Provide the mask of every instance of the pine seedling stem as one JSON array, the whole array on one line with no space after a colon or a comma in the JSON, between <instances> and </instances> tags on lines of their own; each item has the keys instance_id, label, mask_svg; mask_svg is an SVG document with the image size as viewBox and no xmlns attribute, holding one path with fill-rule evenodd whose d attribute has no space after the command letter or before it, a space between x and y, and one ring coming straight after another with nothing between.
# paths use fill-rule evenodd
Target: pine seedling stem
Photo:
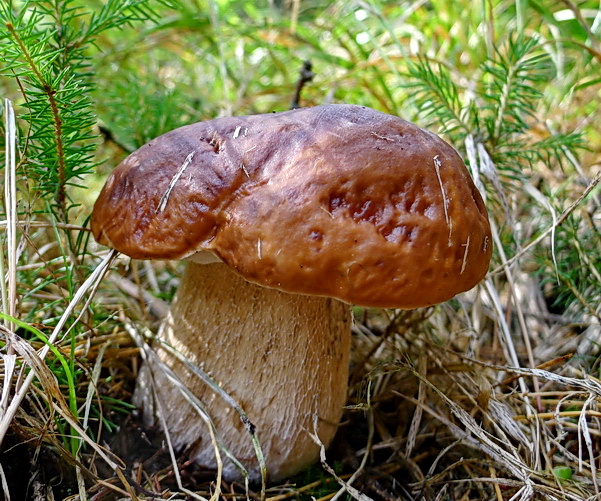
<instances>
[{"instance_id":1,"label":"pine seedling stem","mask_svg":"<svg viewBox=\"0 0 601 501\"><path fill-rule=\"evenodd\" d=\"M63 222L67 223L65 201L66 203L66 196L65 189L66 181L64 157L64 148L62 138L62 121L60 117L59 109L55 97L56 92L48 82L44 78L34 61L22 40L11 23L7 23L6 26L20 48L30 68L34 73L36 77L42 85L42 87L47 97L51 108L54 125L54 131L56 142L56 147L58 166L58 184L56 198L58 204L60 216Z\"/></svg>"}]
</instances>

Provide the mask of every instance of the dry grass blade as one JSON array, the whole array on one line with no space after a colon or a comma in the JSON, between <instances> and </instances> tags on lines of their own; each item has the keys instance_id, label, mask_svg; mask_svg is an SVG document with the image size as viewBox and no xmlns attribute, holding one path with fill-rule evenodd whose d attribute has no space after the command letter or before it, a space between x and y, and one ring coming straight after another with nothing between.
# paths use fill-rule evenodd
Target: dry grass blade
<instances>
[{"instance_id":1,"label":"dry grass blade","mask_svg":"<svg viewBox=\"0 0 601 501\"><path fill-rule=\"evenodd\" d=\"M105 257L88 278L77 291L72 300L65 310L43 348L38 353L40 361L43 361L54 343L62 332L63 327L85 295L97 288L102 278L109 268L117 253L113 250ZM36 375L36 371L30 371L25 379L12 399L5 412L0 418L0 444L1 444L18 409Z\"/></svg>"},{"instance_id":2,"label":"dry grass blade","mask_svg":"<svg viewBox=\"0 0 601 501\"><path fill-rule=\"evenodd\" d=\"M169 429L164 418L163 403L155 389L155 382L154 375L157 371L161 371L191 405L208 428L212 442L218 467L216 475L217 479L215 491L211 497L210 501L215 501L221 493L222 463L220 449L225 449L219 442L216 436L213 422L200 401L192 394L181 380L174 374L172 370L163 363L144 339L135 326L126 321L125 327L140 349L142 358L150 370L150 381L153 386L153 393L157 408L157 414L166 438L174 475L180 489L199 501L207 501L205 498L188 490L183 486L175 453L172 443ZM233 459L240 467L244 471L242 466L237 460ZM232 456L226 451L228 458Z\"/></svg>"},{"instance_id":3,"label":"dry grass blade","mask_svg":"<svg viewBox=\"0 0 601 501\"><path fill-rule=\"evenodd\" d=\"M589 457L589 467L590 469L596 496L599 496L599 488L598 484L596 462L597 458L593 448L593 442L589 430L589 426L587 422L587 415L586 410L589 405L593 405L597 399L595 395L590 395L584 404L578 420L579 436L579 443L578 447L579 453L579 464L580 470L582 470L583 462L582 455L583 457L582 445L581 441L584 441Z\"/></svg>"},{"instance_id":4,"label":"dry grass blade","mask_svg":"<svg viewBox=\"0 0 601 501\"><path fill-rule=\"evenodd\" d=\"M88 387L88 391L83 405L84 409L84 413L82 425L83 429L87 431L89 420L90 412L92 405L92 401L97 388L105 352L109 346L110 341L107 341L101 345L96 356L96 361L94 365Z\"/></svg>"},{"instance_id":5,"label":"dry grass blade","mask_svg":"<svg viewBox=\"0 0 601 501\"><path fill-rule=\"evenodd\" d=\"M372 450L374 431L373 412L371 409L367 411L368 424L368 431L367 442L362 458L361 462L358 467L343 485L339 491L332 497L332 501L335 501L345 494L355 481L363 472L368 459L372 452ZM368 405L369 407L369 400Z\"/></svg>"},{"instance_id":6,"label":"dry grass blade","mask_svg":"<svg viewBox=\"0 0 601 501\"><path fill-rule=\"evenodd\" d=\"M531 440L518 425L516 422L516 417L509 406L496 399L490 399L488 405L491 415L496 417L495 418L494 426L497 426L513 440L528 449L532 448Z\"/></svg>"},{"instance_id":7,"label":"dry grass blade","mask_svg":"<svg viewBox=\"0 0 601 501\"><path fill-rule=\"evenodd\" d=\"M2 486L3 498L5 501L9 501L12 499L11 498L6 478L2 464L0 464L0 482Z\"/></svg>"},{"instance_id":8,"label":"dry grass blade","mask_svg":"<svg viewBox=\"0 0 601 501\"><path fill-rule=\"evenodd\" d=\"M497 321L502 334L503 334L502 339L504 342L503 346L506 358L509 363L514 366L519 366L519 360L509 326L505 320L505 313L498 292L489 276L487 277L484 282L487 291L493 304L497 317ZM522 380L518 380L523 395L527 393L525 384ZM531 413L531 406L526 396L525 398L526 412ZM493 236L498 236L497 230L493 230Z\"/></svg>"},{"instance_id":9,"label":"dry grass blade","mask_svg":"<svg viewBox=\"0 0 601 501\"><path fill-rule=\"evenodd\" d=\"M426 386L420 378L417 402L407 437L405 452L405 457L410 458L415 445L417 433L418 433L423 413L423 407L426 397ZM425 379L426 363L425 354L424 354L419 358L418 369Z\"/></svg>"},{"instance_id":10,"label":"dry grass blade","mask_svg":"<svg viewBox=\"0 0 601 501\"><path fill-rule=\"evenodd\" d=\"M172 464L173 471L180 490L194 499L201 501L207 501L207 499L195 493L184 487L181 477L174 448L172 444L170 432L164 416L163 403L160 398L154 387L154 378L150 381L153 386L153 391L154 397L157 403L157 416L158 416L165 434L166 439ZM209 426L209 431L214 449L217 466L216 480L215 482L216 488L212 496L208 501L216 501L221 494L221 489L222 471L223 467L218 444L215 435L214 428L211 423Z\"/></svg>"},{"instance_id":11,"label":"dry grass blade","mask_svg":"<svg viewBox=\"0 0 601 501\"><path fill-rule=\"evenodd\" d=\"M14 333L1 326L0 331L4 333L5 339L9 340L13 348L27 367L31 368L31 373L33 373L41 385L47 398L57 402L64 410L69 408L60 389L55 376L48 366L44 362L30 344L22 339ZM20 386L17 385L17 391Z\"/></svg>"},{"instance_id":12,"label":"dry grass blade","mask_svg":"<svg viewBox=\"0 0 601 501\"><path fill-rule=\"evenodd\" d=\"M162 340L157 338L155 341L161 344L161 347L184 364L197 377L210 387L212 391L230 405L238 415L248 433L256 455L261 474L261 499L265 498L267 479L267 469L262 449L257 435L252 424L245 411L235 399L230 395L214 380L204 371L194 364L171 346L166 343ZM220 446L226 453L231 460L236 464L248 481L248 473L241 463L237 460L220 443ZM184 385L178 380L174 374L171 379L177 380L180 389L189 401L193 397ZM165 371L166 367L161 361L161 370ZM194 396L194 400L200 405L198 401ZM203 409L203 414L208 417ZM153 360L158 360L155 356Z\"/></svg>"},{"instance_id":13,"label":"dry grass blade","mask_svg":"<svg viewBox=\"0 0 601 501\"><path fill-rule=\"evenodd\" d=\"M454 432L455 436L465 440L472 445L482 449L488 456L492 457L510 471L518 478L522 479L526 485L530 485L529 475L534 473L513 450L509 453L496 442L490 434L480 426L476 420L452 399L428 380L421 377L417 371L413 374L420 379L444 401L449 408L452 414L464 425L465 431L445 419L446 423L450 430Z\"/></svg>"},{"instance_id":14,"label":"dry grass blade","mask_svg":"<svg viewBox=\"0 0 601 501\"><path fill-rule=\"evenodd\" d=\"M440 397L461 426L453 422L450 418L438 413L432 408L424 405L424 411L444 424L445 429L449 430L460 440L451 444L440 453L429 471L426 479L415 486L428 486L433 487L455 482L486 482L519 488L511 499L529 499L537 495L543 495L550 499L567 499L576 500L582 498L570 490L562 492L555 487L548 485L550 479L530 467L528 463L529 458L521 456L511 445L511 440L487 430L458 404L457 400L438 388L432 382L425 380L424 383ZM448 478L448 473L460 464L451 465L445 470L435 475L436 463L454 447L460 443L466 444L481 450L488 457L493 458L493 464L506 470L516 476L518 480L497 478L496 473L486 480L473 476L465 480L453 480ZM489 422L498 430L499 426L506 428L502 423L503 419L495 411L496 407L492 404L490 411L486 413ZM414 374L418 377L419 372L414 370ZM412 400L414 404L418 404L417 400ZM463 458L460 463L464 462Z\"/></svg>"},{"instance_id":15,"label":"dry grass blade","mask_svg":"<svg viewBox=\"0 0 601 501\"><path fill-rule=\"evenodd\" d=\"M4 383L2 386L2 390L0 398L0 416L4 414L9 403L11 384L8 382L12 381L16 365L16 355L2 354L2 358L4 371L3 378Z\"/></svg>"},{"instance_id":16,"label":"dry grass blade","mask_svg":"<svg viewBox=\"0 0 601 501\"><path fill-rule=\"evenodd\" d=\"M559 384L563 386L580 388L588 394L592 394L596 398L601 398L601 382L597 379L591 376L584 378L567 377L560 374L536 368L531 368L500 366L492 364L484 364L475 360L471 360L471 362L481 364L489 367L519 375L536 376Z\"/></svg>"},{"instance_id":17,"label":"dry grass blade","mask_svg":"<svg viewBox=\"0 0 601 501\"><path fill-rule=\"evenodd\" d=\"M104 354L110 343L106 342L99 349L88 387L87 395L83 405L84 409L84 413L82 425L82 429L87 433L88 429L90 412L96 390L102 364ZM86 491L85 481L81 469L77 467L76 472L78 485L81 499L85 499ZM81 446L77 451L75 457L78 462L80 462L81 450Z\"/></svg>"},{"instance_id":18,"label":"dry grass blade","mask_svg":"<svg viewBox=\"0 0 601 501\"><path fill-rule=\"evenodd\" d=\"M99 455L118 477L127 490L132 499L138 499L132 487L123 474L121 465L111 459L105 451L95 441L91 439L69 412L64 411L60 406L53 402L50 402L54 411L61 415L79 435L83 441L84 441Z\"/></svg>"},{"instance_id":19,"label":"dry grass blade","mask_svg":"<svg viewBox=\"0 0 601 501\"><path fill-rule=\"evenodd\" d=\"M326 457L325 446L321 441L317 433L317 423L315 423L315 432L309 434L313 440L320 449L320 460L323 467L338 483L342 488L345 491L351 496L359 501L374 501L370 497L362 493L337 475L335 471L327 464Z\"/></svg>"},{"instance_id":20,"label":"dry grass blade","mask_svg":"<svg viewBox=\"0 0 601 501\"><path fill-rule=\"evenodd\" d=\"M90 232L90 229L79 225L58 222L32 221L17 220L16 225L21 228L57 228L65 230L69 230L81 232ZM5 229L9 226L10 222L8 220L0 221L0 228Z\"/></svg>"},{"instance_id":21,"label":"dry grass blade","mask_svg":"<svg viewBox=\"0 0 601 501\"><path fill-rule=\"evenodd\" d=\"M11 103L9 99L5 99L4 103L5 111L5 124L6 136L5 145L6 149L5 164L5 199L4 203L7 220L7 259L8 263L7 278L7 295L3 294L3 305L4 313L12 317L16 317L16 277L17 255L16 222L17 224L16 177L16 127L14 111ZM8 329L13 328L9 322Z\"/></svg>"},{"instance_id":22,"label":"dry grass blade","mask_svg":"<svg viewBox=\"0 0 601 501\"><path fill-rule=\"evenodd\" d=\"M139 288L136 284L131 281L119 276L114 273L109 274L108 279L112 282L122 291L129 296L135 297L144 301L144 303L148 304L150 311L158 318L164 318L168 311L168 305L163 301L155 297L149 292Z\"/></svg>"}]
</instances>

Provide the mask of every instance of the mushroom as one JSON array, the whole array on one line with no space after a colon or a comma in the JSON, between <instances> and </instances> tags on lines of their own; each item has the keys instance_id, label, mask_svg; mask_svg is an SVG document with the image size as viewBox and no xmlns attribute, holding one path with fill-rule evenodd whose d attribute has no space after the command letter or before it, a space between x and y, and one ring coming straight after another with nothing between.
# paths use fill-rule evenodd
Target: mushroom
<instances>
[{"instance_id":1,"label":"mushroom","mask_svg":"<svg viewBox=\"0 0 601 501\"><path fill-rule=\"evenodd\" d=\"M458 153L439 137L397 117L354 105L329 105L270 114L220 118L179 128L156 138L127 157L109 177L95 205L91 225L96 240L136 259L187 259L179 290L157 335L206 372L239 403L256 429L272 481L290 476L317 459L319 450L310 435L315 427L322 443L328 445L336 432L346 397L350 336L350 304L411 309L442 302L480 282L487 270L492 250L487 211ZM206 406L224 446L248 469L253 479L259 475L253 446L238 415L202 381L192 376L181 362L158 345L157 354ZM161 374L155 374L156 387L173 442L203 465L215 467L214 449L207 430L185 398ZM135 397L149 425L155 418L156 410L147 366L140 373ZM223 477L233 479L239 477L237 466L227 461Z\"/></svg>"}]
</instances>

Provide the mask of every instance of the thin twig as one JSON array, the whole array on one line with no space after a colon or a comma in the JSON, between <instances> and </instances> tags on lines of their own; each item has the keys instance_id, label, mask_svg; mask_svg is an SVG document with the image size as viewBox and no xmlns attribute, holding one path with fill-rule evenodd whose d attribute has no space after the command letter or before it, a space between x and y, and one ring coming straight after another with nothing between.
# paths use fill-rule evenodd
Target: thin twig
<instances>
[{"instance_id":1,"label":"thin twig","mask_svg":"<svg viewBox=\"0 0 601 501\"><path fill-rule=\"evenodd\" d=\"M300 103L301 95L303 89L306 84L312 81L315 75L312 71L312 64L310 60L305 60L301 69L300 72L299 78L296 85L295 93L291 102L290 109L296 109L301 107Z\"/></svg>"},{"instance_id":2,"label":"thin twig","mask_svg":"<svg viewBox=\"0 0 601 501\"><path fill-rule=\"evenodd\" d=\"M588 185L581 195L565 210L553 225L546 230L540 235L524 247L517 253L506 261L490 272L490 273L495 274L503 270L504 267L510 265L521 257L533 247L540 243L543 240L550 234L555 231L557 227L561 226L574 211L593 190L601 180L601 170Z\"/></svg>"},{"instance_id":3,"label":"thin twig","mask_svg":"<svg viewBox=\"0 0 601 501\"><path fill-rule=\"evenodd\" d=\"M90 228L83 227L83 226L59 222L53 223L42 221L25 221L17 220L16 225L20 227L43 228L51 228L55 227L61 229L78 231L89 232L91 231ZM5 229L9 224L9 220L0 221L0 229Z\"/></svg>"}]
</instances>

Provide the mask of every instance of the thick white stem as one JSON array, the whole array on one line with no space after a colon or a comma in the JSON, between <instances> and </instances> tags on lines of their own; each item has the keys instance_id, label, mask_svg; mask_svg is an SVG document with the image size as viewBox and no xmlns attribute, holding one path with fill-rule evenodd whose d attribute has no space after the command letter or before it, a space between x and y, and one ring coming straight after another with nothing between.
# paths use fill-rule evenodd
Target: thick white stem
<instances>
[{"instance_id":1,"label":"thick white stem","mask_svg":"<svg viewBox=\"0 0 601 501\"><path fill-rule=\"evenodd\" d=\"M251 284L229 270L226 265L189 263L170 311L158 335L204 370L240 404L254 425L264 453L270 479L277 480L292 475L318 458L319 450L308 434L314 431L315 416L321 441L327 446L335 434L346 398L350 337L350 308L334 299L289 294ZM259 478L255 454L249 435L236 412L199 379L163 350L157 347L158 355L205 405L224 444L250 472L254 479ZM215 468L214 452L207 429L190 405L164 376L154 374L158 390L167 413L166 421L176 448L186 448L200 464ZM134 400L143 409L147 423L153 422L155 409L149 382L148 368L144 367L140 375ZM239 478L239 473L232 463L226 462L223 475L230 479Z\"/></svg>"}]
</instances>

